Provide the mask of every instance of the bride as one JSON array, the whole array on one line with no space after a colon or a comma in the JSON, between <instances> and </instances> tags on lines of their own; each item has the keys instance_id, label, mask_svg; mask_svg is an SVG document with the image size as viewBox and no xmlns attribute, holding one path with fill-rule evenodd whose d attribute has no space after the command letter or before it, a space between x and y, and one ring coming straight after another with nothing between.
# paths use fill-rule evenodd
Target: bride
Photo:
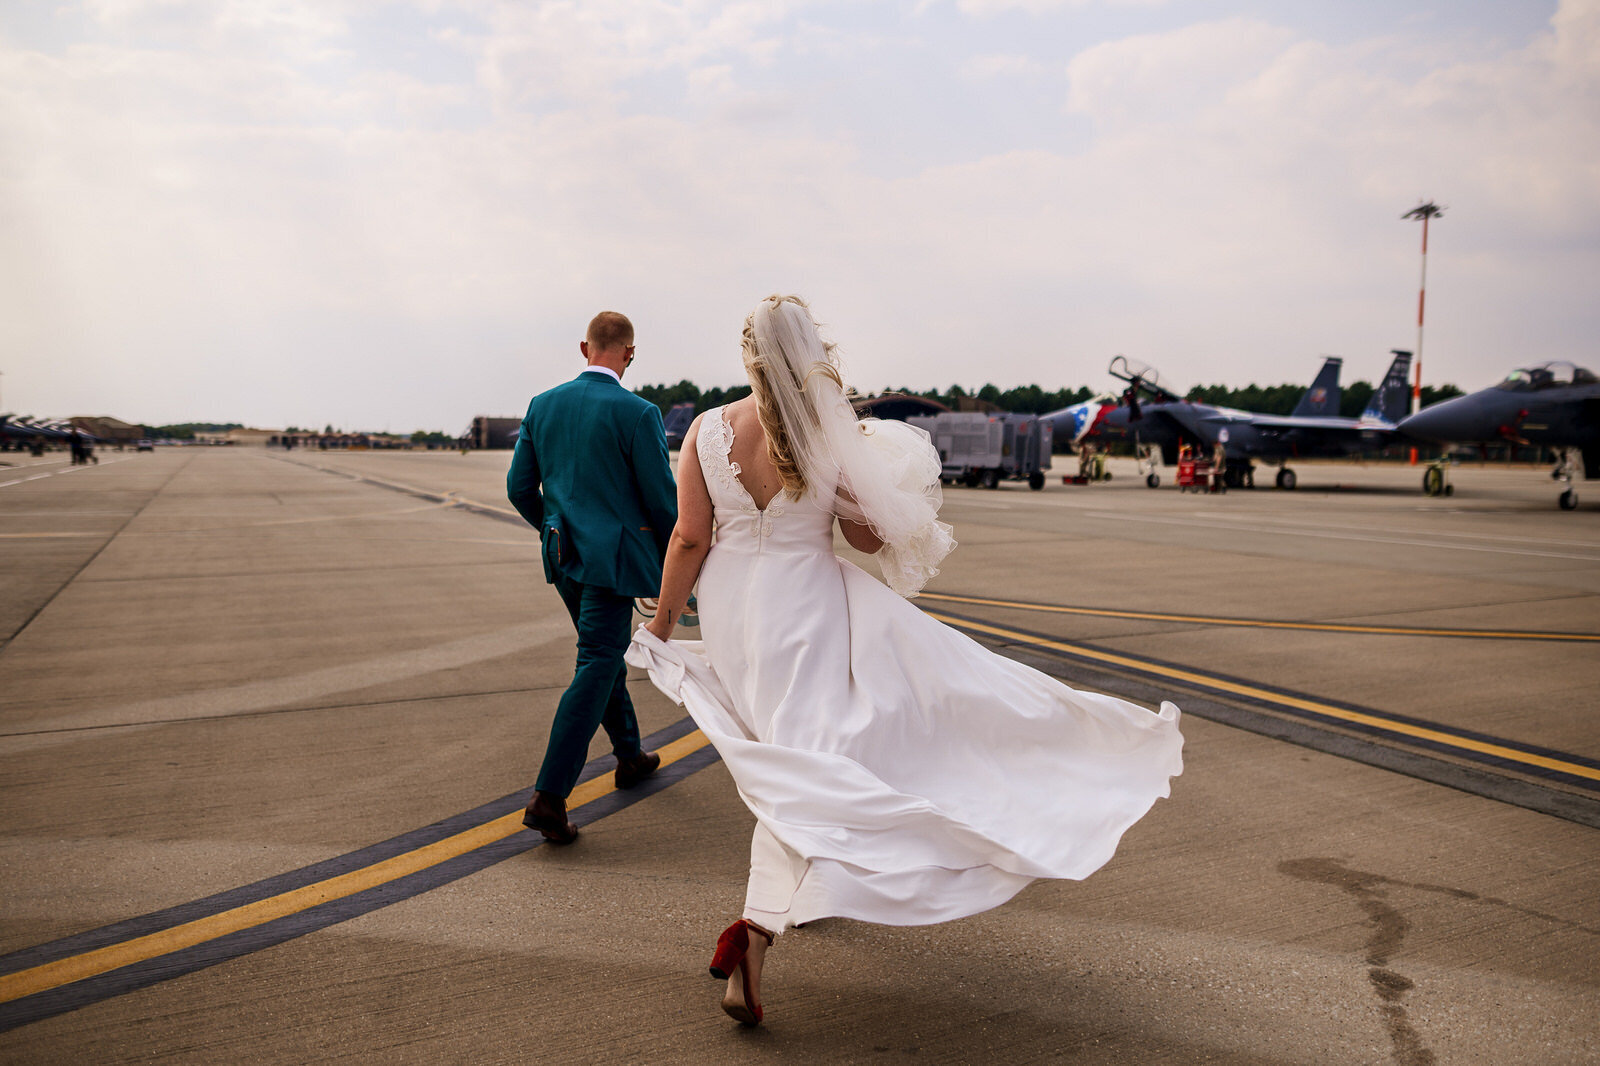
<instances>
[{"instance_id":1,"label":"bride","mask_svg":"<svg viewBox=\"0 0 1600 1066\"><path fill-rule=\"evenodd\" d=\"M635 636L626 658L688 711L719 752L756 820L744 914L720 936L709 969L728 982L722 1008L747 1025L761 1021L760 978L765 951L785 928L832 915L896 925L931 924L992 909L1038 878L1084 878L1110 859L1122 834L1169 790L1169 778L1182 772L1178 708L1165 702L1158 714L1109 696L1078 691L987 649L908 604L954 546L950 527L938 520L940 462L925 433L897 422L857 419L846 398L833 346L823 340L805 302L790 295L763 300L745 322L742 352L753 395L699 416L685 437L678 477L679 517L668 548L657 613ZM851 547L876 556L889 587L833 553L835 522ZM696 583L702 642L669 640Z\"/></svg>"}]
</instances>

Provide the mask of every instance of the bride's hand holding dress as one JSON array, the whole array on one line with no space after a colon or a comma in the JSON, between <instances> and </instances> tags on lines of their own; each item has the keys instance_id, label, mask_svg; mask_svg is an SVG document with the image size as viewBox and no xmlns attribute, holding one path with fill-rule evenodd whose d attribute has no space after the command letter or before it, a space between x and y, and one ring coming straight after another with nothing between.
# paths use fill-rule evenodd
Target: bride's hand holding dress
<instances>
[{"instance_id":1,"label":"bride's hand holding dress","mask_svg":"<svg viewBox=\"0 0 1600 1066\"><path fill-rule=\"evenodd\" d=\"M669 640L678 620L682 616L705 558L711 547L714 524L714 508L697 455L702 415L696 418L685 435L681 450L677 477L678 517L663 561L663 579L655 614L643 628L660 641Z\"/></svg>"}]
</instances>

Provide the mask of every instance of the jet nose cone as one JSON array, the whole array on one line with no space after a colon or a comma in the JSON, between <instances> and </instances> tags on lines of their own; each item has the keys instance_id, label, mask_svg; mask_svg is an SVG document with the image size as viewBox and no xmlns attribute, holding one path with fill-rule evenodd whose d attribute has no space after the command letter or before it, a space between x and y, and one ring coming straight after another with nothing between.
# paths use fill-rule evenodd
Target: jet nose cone
<instances>
[{"instance_id":1,"label":"jet nose cone","mask_svg":"<svg viewBox=\"0 0 1600 1066\"><path fill-rule=\"evenodd\" d=\"M1399 432L1411 438L1431 442L1477 441L1487 439L1486 420L1477 397L1467 396L1454 398L1431 406L1401 420L1398 425Z\"/></svg>"},{"instance_id":2,"label":"jet nose cone","mask_svg":"<svg viewBox=\"0 0 1600 1066\"><path fill-rule=\"evenodd\" d=\"M1091 400L1070 406L1064 409L1056 425L1055 433L1064 434L1075 443L1094 434L1102 406L1098 401Z\"/></svg>"}]
</instances>

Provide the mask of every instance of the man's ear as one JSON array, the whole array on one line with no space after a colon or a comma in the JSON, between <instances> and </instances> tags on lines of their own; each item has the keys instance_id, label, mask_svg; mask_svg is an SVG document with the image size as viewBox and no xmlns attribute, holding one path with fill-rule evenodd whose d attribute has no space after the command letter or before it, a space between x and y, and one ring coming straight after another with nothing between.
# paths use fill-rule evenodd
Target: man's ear
<instances>
[{"instance_id":1,"label":"man's ear","mask_svg":"<svg viewBox=\"0 0 1600 1066\"><path fill-rule=\"evenodd\" d=\"M589 354L588 344L586 340L580 342L580 352L586 361L588 360Z\"/></svg>"}]
</instances>

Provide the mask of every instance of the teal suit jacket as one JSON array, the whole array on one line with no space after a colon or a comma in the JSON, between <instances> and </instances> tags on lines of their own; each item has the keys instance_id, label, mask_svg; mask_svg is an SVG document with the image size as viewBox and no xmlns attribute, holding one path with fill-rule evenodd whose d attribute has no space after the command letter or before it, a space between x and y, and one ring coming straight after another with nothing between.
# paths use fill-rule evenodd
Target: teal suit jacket
<instances>
[{"instance_id":1,"label":"teal suit jacket","mask_svg":"<svg viewBox=\"0 0 1600 1066\"><path fill-rule=\"evenodd\" d=\"M586 372L533 398L523 421L507 478L507 497L523 517L540 531L547 580L553 583L559 577L606 588L625 596L654 596L659 592L664 554L676 519L676 493L661 416L656 405L632 393L606 373Z\"/></svg>"}]
</instances>

